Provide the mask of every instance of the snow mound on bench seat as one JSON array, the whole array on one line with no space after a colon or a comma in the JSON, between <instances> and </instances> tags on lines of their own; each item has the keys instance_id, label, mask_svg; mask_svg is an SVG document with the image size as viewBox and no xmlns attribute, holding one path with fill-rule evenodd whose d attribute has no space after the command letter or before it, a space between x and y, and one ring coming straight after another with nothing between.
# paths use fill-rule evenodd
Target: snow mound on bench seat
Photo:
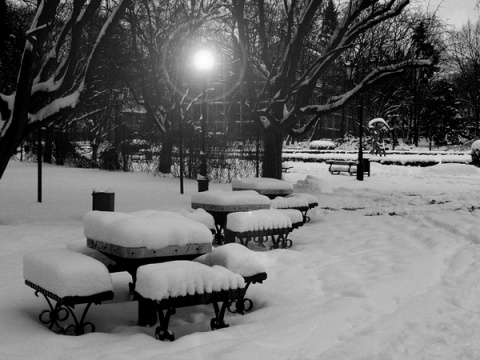
<instances>
[{"instance_id":1,"label":"snow mound on bench seat","mask_svg":"<svg viewBox=\"0 0 480 360\"><path fill-rule=\"evenodd\" d=\"M293 193L288 195L287 194L286 198L303 198L307 200L309 205L318 205L319 203L318 199L315 195L307 193Z\"/></svg>"},{"instance_id":2,"label":"snow mound on bench seat","mask_svg":"<svg viewBox=\"0 0 480 360\"><path fill-rule=\"evenodd\" d=\"M211 252L194 259L194 261L210 266L218 265L224 267L233 272L239 274L244 277L247 277L266 272L265 266L261 261L257 253L238 243L230 243L214 249Z\"/></svg>"},{"instance_id":3,"label":"snow mound on bench seat","mask_svg":"<svg viewBox=\"0 0 480 360\"><path fill-rule=\"evenodd\" d=\"M96 250L88 247L87 246L85 239L76 239L67 243L66 248L67 250L85 255L93 258L108 267L117 264L113 260L107 257L107 256Z\"/></svg>"},{"instance_id":4,"label":"snow mound on bench seat","mask_svg":"<svg viewBox=\"0 0 480 360\"><path fill-rule=\"evenodd\" d=\"M236 289L245 287L245 283L243 277L221 266L215 266L211 267L197 262L179 260L168 262L145 265L138 268L137 273L136 291L145 298L155 300L159 300L183 296L216 292L224 290Z\"/></svg>"},{"instance_id":5,"label":"snow mound on bench seat","mask_svg":"<svg viewBox=\"0 0 480 360\"><path fill-rule=\"evenodd\" d=\"M292 224L304 223L303 222L303 216L301 211L296 209L278 209L278 211L279 211L291 218Z\"/></svg>"},{"instance_id":6,"label":"snow mound on bench seat","mask_svg":"<svg viewBox=\"0 0 480 360\"><path fill-rule=\"evenodd\" d=\"M257 231L273 229L290 228L292 227L292 223L290 217L275 209L263 209L259 210L255 210L247 212L241 212L231 213L227 215L226 228L232 231L236 232Z\"/></svg>"},{"instance_id":7,"label":"snow mound on bench seat","mask_svg":"<svg viewBox=\"0 0 480 360\"><path fill-rule=\"evenodd\" d=\"M145 210L128 214L127 213L92 211L85 214L83 218L84 226L84 233L86 237L93 240L106 242L118 246L135 248L140 247L144 247L148 249L160 249L171 245L182 246L189 244L212 243L212 234L209 228L201 223L190 219L176 212L149 210Z\"/></svg>"},{"instance_id":8,"label":"snow mound on bench seat","mask_svg":"<svg viewBox=\"0 0 480 360\"><path fill-rule=\"evenodd\" d=\"M46 249L25 254L23 260L23 274L25 279L62 298L66 296L89 296L100 293L113 290L111 277L106 267L100 262L86 255L70 251L66 249Z\"/></svg>"}]
</instances>

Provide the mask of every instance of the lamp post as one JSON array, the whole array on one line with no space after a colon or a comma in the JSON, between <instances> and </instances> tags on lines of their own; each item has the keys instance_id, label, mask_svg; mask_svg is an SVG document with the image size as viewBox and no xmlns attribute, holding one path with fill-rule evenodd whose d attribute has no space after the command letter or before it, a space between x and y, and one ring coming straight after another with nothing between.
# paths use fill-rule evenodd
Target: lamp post
<instances>
[{"instance_id":1,"label":"lamp post","mask_svg":"<svg viewBox=\"0 0 480 360\"><path fill-rule=\"evenodd\" d=\"M207 50L199 50L194 57L194 66L202 74L202 83L201 108L201 140L200 163L197 176L198 188L198 192L207 191L209 180L207 174L206 144L207 110L207 77L215 62L213 54Z\"/></svg>"},{"instance_id":2,"label":"lamp post","mask_svg":"<svg viewBox=\"0 0 480 360\"><path fill-rule=\"evenodd\" d=\"M360 104L358 108L359 133L359 142L357 171L357 180L362 181L364 180L364 174L363 151L363 90L361 90L360 93Z\"/></svg>"},{"instance_id":3,"label":"lamp post","mask_svg":"<svg viewBox=\"0 0 480 360\"><path fill-rule=\"evenodd\" d=\"M357 172L356 176L357 180L362 181L364 180L364 174L363 151L363 94L363 90L360 90L360 94L359 105L357 108L357 115L359 126L359 143L357 159ZM349 60L345 62L347 74L352 83L355 83L353 79L356 68L356 64Z\"/></svg>"}]
</instances>

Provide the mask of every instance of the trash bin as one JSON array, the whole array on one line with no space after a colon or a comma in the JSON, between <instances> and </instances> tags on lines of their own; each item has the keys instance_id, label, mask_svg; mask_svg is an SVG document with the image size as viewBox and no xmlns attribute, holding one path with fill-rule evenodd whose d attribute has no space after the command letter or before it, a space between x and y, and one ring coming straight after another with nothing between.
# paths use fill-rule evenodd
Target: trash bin
<instances>
[{"instance_id":1,"label":"trash bin","mask_svg":"<svg viewBox=\"0 0 480 360\"><path fill-rule=\"evenodd\" d=\"M207 179L198 179L197 177L198 187L198 192L202 192L210 190L209 189L209 180Z\"/></svg>"},{"instance_id":2,"label":"trash bin","mask_svg":"<svg viewBox=\"0 0 480 360\"><path fill-rule=\"evenodd\" d=\"M105 211L114 211L115 192L95 192L95 190L92 194L93 199L92 206L92 210Z\"/></svg>"}]
</instances>

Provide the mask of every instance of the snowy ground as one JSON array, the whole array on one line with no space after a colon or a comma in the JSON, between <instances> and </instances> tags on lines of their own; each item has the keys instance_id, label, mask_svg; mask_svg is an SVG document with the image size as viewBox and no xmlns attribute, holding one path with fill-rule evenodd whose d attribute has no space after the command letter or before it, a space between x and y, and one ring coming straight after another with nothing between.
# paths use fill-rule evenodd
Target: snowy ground
<instances>
[{"instance_id":1,"label":"snowy ground","mask_svg":"<svg viewBox=\"0 0 480 360\"><path fill-rule=\"evenodd\" d=\"M153 328L136 327L136 304L128 301L127 285L128 277L121 273L115 276L115 299L110 303L92 307L87 318L97 325L97 333L74 337L54 334L38 321L38 315L46 306L46 301L23 283L22 257L27 252L50 247L65 247L70 241L83 239L82 215L91 209L92 190L115 190L115 210L129 212L148 209L163 210L190 206L190 195L196 192L196 182L186 181L184 195L179 194L179 179L156 177L142 173L126 173L44 166L43 204L37 203L36 164L12 162L0 182L0 273L0 359L276 359L369 359L480 359L480 169L470 165L446 164L423 168L372 164L372 175L361 182L347 175L330 176L324 163L291 163L295 166L285 179L295 184L301 179L303 186L297 190L312 193L319 198L320 206L310 213L312 221L292 233L293 248L285 250L264 251L259 254L268 271L268 280L262 285L252 285L248 296L255 302L254 310L244 316L228 314L225 318L231 327L210 332L209 322L213 312L211 306L201 306L179 310L172 318L171 327L177 339L174 343L156 341ZM230 184L211 184L210 189L230 189ZM309 174L322 180L304 182Z\"/></svg>"}]
</instances>

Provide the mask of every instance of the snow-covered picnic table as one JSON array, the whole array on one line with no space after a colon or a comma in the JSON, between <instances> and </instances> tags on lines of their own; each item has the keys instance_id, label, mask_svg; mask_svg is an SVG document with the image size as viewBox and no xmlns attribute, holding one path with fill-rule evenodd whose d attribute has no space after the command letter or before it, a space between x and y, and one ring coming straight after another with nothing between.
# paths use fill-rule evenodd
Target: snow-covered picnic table
<instances>
[{"instance_id":1,"label":"snow-covered picnic table","mask_svg":"<svg viewBox=\"0 0 480 360\"><path fill-rule=\"evenodd\" d=\"M87 239L87 247L97 250L116 262L116 269L129 272L133 280L130 291L134 291L137 278L137 271L140 267L148 264L179 260L191 260L212 250L212 232L205 224L191 219L177 212L147 210L131 213L93 211L85 214L83 219L84 223L84 233ZM140 325L156 323L155 309L147 302L139 301L138 312L138 321Z\"/></svg>"},{"instance_id":2,"label":"snow-covered picnic table","mask_svg":"<svg viewBox=\"0 0 480 360\"><path fill-rule=\"evenodd\" d=\"M115 261L120 267L129 272L135 277L136 267L150 263L183 259L191 259L212 250L212 233L205 224L191 219L177 212L148 210L131 213L92 211L85 214L83 219L84 223L84 231L88 247L99 251Z\"/></svg>"},{"instance_id":3,"label":"snow-covered picnic table","mask_svg":"<svg viewBox=\"0 0 480 360\"><path fill-rule=\"evenodd\" d=\"M267 196L261 195L257 192L252 190L238 191L209 190L208 191L192 194L191 201L191 207L194 209L204 209L214 217L216 230L216 239L217 243L223 243L223 235L228 213L241 212L270 208L270 200Z\"/></svg>"}]
</instances>

